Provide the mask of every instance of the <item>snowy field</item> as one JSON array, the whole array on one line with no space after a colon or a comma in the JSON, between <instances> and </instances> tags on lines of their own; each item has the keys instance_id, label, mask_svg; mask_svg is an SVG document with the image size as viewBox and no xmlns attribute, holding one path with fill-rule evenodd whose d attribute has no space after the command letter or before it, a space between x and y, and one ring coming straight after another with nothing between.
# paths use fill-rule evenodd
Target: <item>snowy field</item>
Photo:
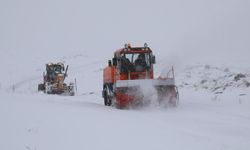
<instances>
[{"instance_id":1,"label":"snowy field","mask_svg":"<svg viewBox=\"0 0 250 150\"><path fill-rule=\"evenodd\" d=\"M241 149L246 150L249 148L250 120L249 106L241 105L237 103L229 104L225 102L212 102L211 100L204 98L206 94L192 92L188 90L182 91L183 98L179 107L172 109L167 109L149 108L141 110L119 110L112 108L103 106L100 98L96 96L81 96L72 98L68 98L56 96L48 96L37 94L26 95L26 94L12 94L0 93L5 98L1 100L1 145L1 149L73 149L163 149L226 149Z\"/></svg>"},{"instance_id":2,"label":"snowy field","mask_svg":"<svg viewBox=\"0 0 250 150\"><path fill-rule=\"evenodd\" d=\"M233 86L219 94L211 91L215 85L210 78L218 79L219 85L223 85L231 79L224 78L219 80L221 75L232 73L228 71L218 73L216 67L209 67L206 65L195 65L178 72L176 81L179 85L180 103L177 108L164 108L155 106L151 106L135 110L118 110L112 107L107 107L103 105L103 100L101 96L102 80L102 62L80 54L57 59L72 66L69 70L69 79L66 81L77 79L78 89L78 94L74 97L68 97L53 95L45 95L36 91L37 85L42 79L41 73L44 68L43 63L27 65L26 69L27 73L20 77L15 78L7 75L10 72L14 71L19 68L10 67L4 74L7 80L1 82L0 119L1 117L0 140L0 149L11 150L17 149L30 150L35 150L44 149L48 150L59 149L63 150L74 149L151 149L208 149L226 149L233 150L237 149L246 150L250 148L250 100L250 89L244 85L237 87ZM197 84L204 79L204 75L208 81L206 89L203 84ZM232 75L233 84L237 85L241 81L236 82ZM162 69L160 61L158 67ZM247 77L239 80L245 80L249 79Z\"/></svg>"},{"instance_id":3,"label":"snowy field","mask_svg":"<svg viewBox=\"0 0 250 150\"><path fill-rule=\"evenodd\" d=\"M202 1L194 0L156 0L152 1L138 0L109 0L103 1L93 0L89 1L85 0L45 0L41 1L27 0L0 0L0 150L250 150L250 40L250 2L246 0L239 1L235 0L206 0ZM128 41L134 46L142 46L146 41L156 57L155 77L166 73L173 64L176 75L176 82L179 88L180 102L177 108L166 108L153 105L138 109L129 109L123 110L104 106L102 96L102 71L112 57L115 50L124 46ZM62 62L69 66L68 78L66 78L66 83L77 81L77 95L73 97L54 95L47 95L37 92L37 85L42 82L42 75L45 70L45 64L50 62Z\"/></svg>"}]
</instances>

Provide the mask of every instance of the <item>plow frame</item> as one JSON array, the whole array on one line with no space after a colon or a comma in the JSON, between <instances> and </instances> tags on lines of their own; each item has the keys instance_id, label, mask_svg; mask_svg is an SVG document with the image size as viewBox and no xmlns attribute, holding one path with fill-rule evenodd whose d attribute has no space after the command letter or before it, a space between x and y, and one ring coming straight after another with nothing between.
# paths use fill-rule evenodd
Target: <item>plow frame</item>
<instances>
[{"instance_id":1,"label":"plow frame","mask_svg":"<svg viewBox=\"0 0 250 150\"><path fill-rule=\"evenodd\" d=\"M138 94L140 87L145 86L150 86L154 88L157 92L158 100L159 103L163 103L162 102L170 104L175 107L178 105L179 101L179 94L178 89L175 85L175 81L174 78L169 78L165 79L150 79L130 80L117 80L117 81L114 85L114 90L115 96L114 96L116 108L125 108L131 105L133 105L140 101L137 100L144 97L145 96Z\"/></svg>"}]
</instances>

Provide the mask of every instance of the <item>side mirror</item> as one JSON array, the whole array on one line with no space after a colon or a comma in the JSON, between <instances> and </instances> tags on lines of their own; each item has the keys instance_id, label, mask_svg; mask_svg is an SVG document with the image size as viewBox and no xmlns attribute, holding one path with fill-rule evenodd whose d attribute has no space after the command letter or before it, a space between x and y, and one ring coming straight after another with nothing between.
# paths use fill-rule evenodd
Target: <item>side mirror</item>
<instances>
[{"instance_id":1,"label":"side mirror","mask_svg":"<svg viewBox=\"0 0 250 150\"><path fill-rule=\"evenodd\" d=\"M114 57L113 60L113 66L117 66L117 58Z\"/></svg>"},{"instance_id":2,"label":"side mirror","mask_svg":"<svg viewBox=\"0 0 250 150\"><path fill-rule=\"evenodd\" d=\"M154 64L156 63L156 59L154 55L152 55L151 58L151 63Z\"/></svg>"}]
</instances>

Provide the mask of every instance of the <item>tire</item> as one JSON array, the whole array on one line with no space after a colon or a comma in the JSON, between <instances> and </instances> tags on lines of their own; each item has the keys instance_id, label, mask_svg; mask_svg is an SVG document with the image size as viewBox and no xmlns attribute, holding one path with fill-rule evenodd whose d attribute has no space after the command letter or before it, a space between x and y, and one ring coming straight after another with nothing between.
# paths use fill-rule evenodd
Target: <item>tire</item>
<instances>
[{"instance_id":1,"label":"tire","mask_svg":"<svg viewBox=\"0 0 250 150\"><path fill-rule=\"evenodd\" d=\"M38 87L38 91L45 91L45 87L44 84L39 84Z\"/></svg>"},{"instance_id":2,"label":"tire","mask_svg":"<svg viewBox=\"0 0 250 150\"><path fill-rule=\"evenodd\" d=\"M104 103L105 106L111 106L112 104L112 99L108 94L108 92L109 94L108 89L109 91L108 86L104 85L103 93Z\"/></svg>"},{"instance_id":3,"label":"tire","mask_svg":"<svg viewBox=\"0 0 250 150\"><path fill-rule=\"evenodd\" d=\"M70 85L67 87L69 95L71 96L75 96L74 87L73 85Z\"/></svg>"},{"instance_id":4,"label":"tire","mask_svg":"<svg viewBox=\"0 0 250 150\"><path fill-rule=\"evenodd\" d=\"M103 91L104 105L107 106L108 106L108 103L107 92L105 88Z\"/></svg>"},{"instance_id":5,"label":"tire","mask_svg":"<svg viewBox=\"0 0 250 150\"><path fill-rule=\"evenodd\" d=\"M112 102L113 101L109 98L107 98L107 106L111 106Z\"/></svg>"},{"instance_id":6,"label":"tire","mask_svg":"<svg viewBox=\"0 0 250 150\"><path fill-rule=\"evenodd\" d=\"M46 82L44 86L44 93L49 94L55 94L55 91L52 91L51 86L51 84L47 82Z\"/></svg>"}]
</instances>

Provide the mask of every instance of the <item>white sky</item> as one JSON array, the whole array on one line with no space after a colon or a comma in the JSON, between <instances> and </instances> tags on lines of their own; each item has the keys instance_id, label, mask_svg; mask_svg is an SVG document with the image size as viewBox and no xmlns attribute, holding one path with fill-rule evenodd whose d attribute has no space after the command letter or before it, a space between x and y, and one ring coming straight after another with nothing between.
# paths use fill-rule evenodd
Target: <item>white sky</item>
<instances>
[{"instance_id":1,"label":"white sky","mask_svg":"<svg viewBox=\"0 0 250 150\"><path fill-rule=\"evenodd\" d=\"M244 62L249 62L250 46L250 0L126 0L122 1L118 0L107 0L103 1L99 0L0 0L0 52L13 51L19 50L27 54L33 52L40 55L49 55L42 53L42 50L49 51L56 53L61 52L94 54L101 53L104 59L111 57L114 50L124 45L124 43L129 42L133 45L139 46L146 42L155 50L155 54L161 58L175 58L188 62L192 61L211 60L225 62L229 61L234 62L241 60Z\"/></svg>"}]
</instances>

